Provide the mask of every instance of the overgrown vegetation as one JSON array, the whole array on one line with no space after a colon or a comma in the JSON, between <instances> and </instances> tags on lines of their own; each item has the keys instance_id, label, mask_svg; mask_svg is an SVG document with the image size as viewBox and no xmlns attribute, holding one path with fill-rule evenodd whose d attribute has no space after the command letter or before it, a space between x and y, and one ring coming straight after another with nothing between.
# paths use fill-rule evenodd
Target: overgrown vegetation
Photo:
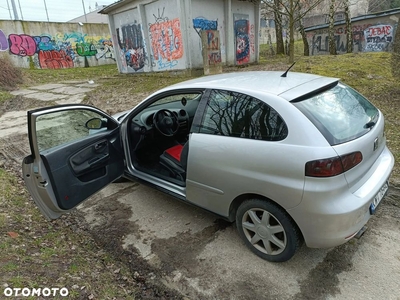
<instances>
[{"instance_id":1,"label":"overgrown vegetation","mask_svg":"<svg viewBox=\"0 0 400 300\"><path fill-rule=\"evenodd\" d=\"M23 80L22 73L20 69L15 67L10 60L6 57L0 57L0 90L7 91L13 90L13 89L17 88L17 86L23 82Z\"/></svg>"},{"instance_id":2,"label":"overgrown vegetation","mask_svg":"<svg viewBox=\"0 0 400 300\"><path fill-rule=\"evenodd\" d=\"M83 81L96 80L110 78L114 77L119 75L118 70L116 65L113 64L109 65L104 65L95 67L83 68L72 68L55 70L43 69L22 69L25 81L25 85L29 86L42 84L49 83L59 83L65 81Z\"/></svg>"},{"instance_id":3,"label":"overgrown vegetation","mask_svg":"<svg viewBox=\"0 0 400 300\"><path fill-rule=\"evenodd\" d=\"M23 78L22 73L20 69L15 67L9 59L10 58L3 56L5 57L0 57L0 103L11 98L9 91L16 89L19 85L23 83Z\"/></svg>"},{"instance_id":4,"label":"overgrown vegetation","mask_svg":"<svg viewBox=\"0 0 400 300\"><path fill-rule=\"evenodd\" d=\"M98 247L88 232L78 224L73 216L65 217L53 222L45 222L43 217L31 202L25 189L21 189L21 181L9 171L8 173L3 165L0 169L0 228L1 235L0 242L0 256L1 282L0 297L4 297L3 292L7 287L14 288L67 288L69 292L69 299L133 299L136 292L132 277L125 266L117 261L109 254Z\"/></svg>"}]
</instances>

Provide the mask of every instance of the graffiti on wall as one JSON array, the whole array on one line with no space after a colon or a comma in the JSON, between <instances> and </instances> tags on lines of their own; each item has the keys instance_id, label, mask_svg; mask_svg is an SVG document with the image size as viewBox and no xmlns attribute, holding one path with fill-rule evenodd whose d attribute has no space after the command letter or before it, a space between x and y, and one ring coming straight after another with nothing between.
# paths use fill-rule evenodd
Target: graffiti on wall
<instances>
[{"instance_id":1,"label":"graffiti on wall","mask_svg":"<svg viewBox=\"0 0 400 300\"><path fill-rule=\"evenodd\" d=\"M105 59L111 59L115 60L114 49L111 39L105 39L101 41L101 43L96 47L97 52L95 55L96 59L99 60L104 58Z\"/></svg>"},{"instance_id":2,"label":"graffiti on wall","mask_svg":"<svg viewBox=\"0 0 400 300\"><path fill-rule=\"evenodd\" d=\"M352 26L353 38L353 46L356 51L361 52L363 51L363 45L365 42L364 34L364 30L369 27L373 25L372 24L366 23L367 24L356 25ZM342 27L338 33L336 34L347 34L345 27Z\"/></svg>"},{"instance_id":3,"label":"graffiti on wall","mask_svg":"<svg viewBox=\"0 0 400 300\"><path fill-rule=\"evenodd\" d=\"M6 51L8 48L8 41L6 36L2 30L0 30L0 51Z\"/></svg>"},{"instance_id":4,"label":"graffiti on wall","mask_svg":"<svg viewBox=\"0 0 400 300\"><path fill-rule=\"evenodd\" d=\"M74 67L74 63L72 58L63 50L40 50L38 54L38 58L40 66L43 69L53 69L70 68Z\"/></svg>"},{"instance_id":5,"label":"graffiti on wall","mask_svg":"<svg viewBox=\"0 0 400 300\"><path fill-rule=\"evenodd\" d=\"M379 25L375 26L370 26L364 31L364 35L366 40L366 46L365 51L388 51L390 46L393 41L393 27L390 25Z\"/></svg>"},{"instance_id":6,"label":"graffiti on wall","mask_svg":"<svg viewBox=\"0 0 400 300\"><path fill-rule=\"evenodd\" d=\"M373 25L369 23L357 24L352 26L353 40L354 51L358 52L385 51L390 51L394 40L394 29L392 25L387 25L377 24ZM312 55L323 54L329 53L329 44L328 29L319 29L307 34L307 37L310 43L310 51ZM347 34L345 25L335 29L335 35L334 35L336 47L338 53L346 53L347 45L346 34Z\"/></svg>"},{"instance_id":7,"label":"graffiti on wall","mask_svg":"<svg viewBox=\"0 0 400 300\"><path fill-rule=\"evenodd\" d=\"M199 36L201 37L201 31L204 30L217 30L218 26L218 20L209 20L203 17L198 17L193 19L193 27Z\"/></svg>"},{"instance_id":8,"label":"graffiti on wall","mask_svg":"<svg viewBox=\"0 0 400 300\"><path fill-rule=\"evenodd\" d=\"M255 31L254 24L252 24L250 28L250 45L251 53L254 54L255 52Z\"/></svg>"},{"instance_id":9,"label":"graffiti on wall","mask_svg":"<svg viewBox=\"0 0 400 300\"><path fill-rule=\"evenodd\" d=\"M178 60L182 58L184 53L182 36L179 17L171 20L164 16L164 8L161 15L155 16L155 23L149 24L149 33L151 44L151 49L152 55L158 69L159 70L170 69L174 67L178 64Z\"/></svg>"},{"instance_id":10,"label":"graffiti on wall","mask_svg":"<svg viewBox=\"0 0 400 300\"><path fill-rule=\"evenodd\" d=\"M21 34L22 35L14 34L10 34L8 38L9 42L9 50L11 54L22 56L33 56L37 51L37 46L34 37L33 37L29 35Z\"/></svg>"},{"instance_id":11,"label":"graffiti on wall","mask_svg":"<svg viewBox=\"0 0 400 300\"><path fill-rule=\"evenodd\" d=\"M250 49L249 26L249 21L247 15L239 15L235 14L233 18L239 18L234 21L235 47L236 45L236 63L239 65L248 63L250 60Z\"/></svg>"},{"instance_id":12,"label":"graffiti on wall","mask_svg":"<svg viewBox=\"0 0 400 300\"><path fill-rule=\"evenodd\" d=\"M133 24L129 25L125 25L120 28L116 28L118 43L123 59L126 63L126 65L132 68L136 71L142 70L145 64L146 56L144 42L141 25L139 24Z\"/></svg>"},{"instance_id":13,"label":"graffiti on wall","mask_svg":"<svg viewBox=\"0 0 400 300\"><path fill-rule=\"evenodd\" d=\"M313 48L312 49L312 55L323 52L329 52L329 36L327 35L315 35L317 36L313 36L312 41ZM343 53L346 51L346 47L344 43L346 42L346 38L345 36L343 37L339 35L335 35L334 37L335 41L336 49L338 53Z\"/></svg>"},{"instance_id":14,"label":"graffiti on wall","mask_svg":"<svg viewBox=\"0 0 400 300\"><path fill-rule=\"evenodd\" d=\"M9 34L7 39L2 30L0 30L0 48L2 51L9 50L10 55L22 57L32 57L36 68L49 69L70 68L75 66L75 61L79 65L78 57L89 57L93 56L97 59L103 59L114 58L112 41L109 37L97 36L89 36L80 32L62 33L58 33L54 35L46 34L35 36L24 34Z\"/></svg>"},{"instance_id":15,"label":"graffiti on wall","mask_svg":"<svg viewBox=\"0 0 400 300\"><path fill-rule=\"evenodd\" d=\"M208 56L208 65L216 65L220 63L221 63L221 53L219 35L218 31L211 30L207 30L206 32L207 40L207 47L206 45Z\"/></svg>"},{"instance_id":16,"label":"graffiti on wall","mask_svg":"<svg viewBox=\"0 0 400 300\"><path fill-rule=\"evenodd\" d=\"M220 36L218 30L203 30L201 33L202 48L204 73L204 75L222 73L222 62L220 42Z\"/></svg>"}]
</instances>

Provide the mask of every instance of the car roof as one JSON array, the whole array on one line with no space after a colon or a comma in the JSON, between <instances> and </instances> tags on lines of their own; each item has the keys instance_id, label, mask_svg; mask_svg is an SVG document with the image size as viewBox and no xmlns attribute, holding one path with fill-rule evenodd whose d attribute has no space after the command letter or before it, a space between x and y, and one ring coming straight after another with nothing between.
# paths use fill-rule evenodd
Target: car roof
<instances>
[{"instance_id":1,"label":"car roof","mask_svg":"<svg viewBox=\"0 0 400 300\"><path fill-rule=\"evenodd\" d=\"M205 88L220 89L236 91L258 91L279 96L289 101L324 88L338 82L339 79L312 74L293 72L288 72L287 77L280 77L285 71L250 71L246 72L237 72L206 76L182 82L171 86L164 90L187 88Z\"/></svg>"}]
</instances>

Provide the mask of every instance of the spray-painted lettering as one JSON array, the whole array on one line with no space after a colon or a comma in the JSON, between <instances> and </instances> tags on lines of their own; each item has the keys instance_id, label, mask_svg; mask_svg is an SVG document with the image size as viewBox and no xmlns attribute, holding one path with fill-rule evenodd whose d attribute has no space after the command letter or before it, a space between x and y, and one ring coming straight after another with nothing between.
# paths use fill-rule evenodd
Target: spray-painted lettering
<instances>
[{"instance_id":1,"label":"spray-painted lettering","mask_svg":"<svg viewBox=\"0 0 400 300\"><path fill-rule=\"evenodd\" d=\"M206 32L207 36L207 49L210 50L220 50L220 42L218 37L213 30L209 30Z\"/></svg>"},{"instance_id":2,"label":"spray-painted lettering","mask_svg":"<svg viewBox=\"0 0 400 300\"><path fill-rule=\"evenodd\" d=\"M89 43L77 43L76 46L76 51L78 55L83 56L94 56L97 54L97 50L95 46L93 44Z\"/></svg>"},{"instance_id":3,"label":"spray-painted lettering","mask_svg":"<svg viewBox=\"0 0 400 300\"><path fill-rule=\"evenodd\" d=\"M167 61L173 61L182 58L184 50L183 51L182 37L179 18L174 18L176 19L160 22L155 23L149 25L149 29L151 44L152 53L155 60L159 61L160 58ZM172 64L167 64L170 66Z\"/></svg>"},{"instance_id":4,"label":"spray-painted lettering","mask_svg":"<svg viewBox=\"0 0 400 300\"><path fill-rule=\"evenodd\" d=\"M142 29L140 24L134 24L130 25L126 25L116 29L119 47L126 62L127 66L131 67L136 71L142 70L145 64L146 55L144 45L144 41L142 33Z\"/></svg>"},{"instance_id":5,"label":"spray-painted lettering","mask_svg":"<svg viewBox=\"0 0 400 300\"><path fill-rule=\"evenodd\" d=\"M366 51L388 51L393 41L393 27L390 25L378 25L376 26L372 26L367 28L364 32L365 37L366 41Z\"/></svg>"},{"instance_id":6,"label":"spray-painted lettering","mask_svg":"<svg viewBox=\"0 0 400 300\"><path fill-rule=\"evenodd\" d=\"M100 44L96 47L97 52L95 56L97 60L102 59L100 58L113 59L115 60L113 44L111 40L110 39L108 40L102 40Z\"/></svg>"},{"instance_id":7,"label":"spray-painted lettering","mask_svg":"<svg viewBox=\"0 0 400 300\"><path fill-rule=\"evenodd\" d=\"M249 27L249 21L245 19L239 19L241 20L236 20L234 24L236 44L236 63L239 64L244 64L249 62L250 60L250 50Z\"/></svg>"},{"instance_id":8,"label":"spray-painted lettering","mask_svg":"<svg viewBox=\"0 0 400 300\"><path fill-rule=\"evenodd\" d=\"M372 25L368 22L363 24L357 24L352 26L354 51L358 52L367 51L390 51L393 44L394 38L393 32L394 30L392 25L384 25L380 24L376 25ZM325 54L329 53L329 47L328 43L329 39L328 34L328 29L325 28L316 30L307 34L307 39L309 40L311 49L311 54ZM335 28L335 35L336 49L338 53L345 53L347 49L346 29L343 25L339 27Z\"/></svg>"},{"instance_id":9,"label":"spray-painted lettering","mask_svg":"<svg viewBox=\"0 0 400 300\"><path fill-rule=\"evenodd\" d=\"M96 36L89 36L85 34L77 32L65 33L58 33L54 35L45 34L34 36L23 34L9 34L7 38L3 30L0 30L0 51L9 50L10 55L14 55L24 57L28 56L32 57L35 67L40 68L49 68L53 69L73 67L75 65L80 66L79 56L95 56L96 59L114 58L113 44L110 37Z\"/></svg>"},{"instance_id":10,"label":"spray-painted lettering","mask_svg":"<svg viewBox=\"0 0 400 300\"><path fill-rule=\"evenodd\" d=\"M221 56L220 52L212 52L208 54L208 64L211 65L216 65L222 62Z\"/></svg>"},{"instance_id":11,"label":"spray-painted lettering","mask_svg":"<svg viewBox=\"0 0 400 300\"><path fill-rule=\"evenodd\" d=\"M59 51L53 50L40 50L38 54L39 62L41 68L44 69L53 69L70 68L74 66L74 64L72 59L69 55L68 56L64 50Z\"/></svg>"},{"instance_id":12,"label":"spray-painted lettering","mask_svg":"<svg viewBox=\"0 0 400 300\"><path fill-rule=\"evenodd\" d=\"M8 42L7 38L3 32L4 31L0 30L0 51L6 51L8 48Z\"/></svg>"},{"instance_id":13,"label":"spray-painted lettering","mask_svg":"<svg viewBox=\"0 0 400 300\"><path fill-rule=\"evenodd\" d=\"M9 45L10 53L21 56L31 56L35 54L37 50L37 45L34 38L29 35L22 34L20 35L14 34L10 34L8 38L9 41Z\"/></svg>"},{"instance_id":14,"label":"spray-painted lettering","mask_svg":"<svg viewBox=\"0 0 400 300\"><path fill-rule=\"evenodd\" d=\"M201 31L204 30L217 30L218 26L218 20L207 20L206 18L202 17L198 17L194 19L193 20L193 27L200 37L201 35Z\"/></svg>"}]
</instances>

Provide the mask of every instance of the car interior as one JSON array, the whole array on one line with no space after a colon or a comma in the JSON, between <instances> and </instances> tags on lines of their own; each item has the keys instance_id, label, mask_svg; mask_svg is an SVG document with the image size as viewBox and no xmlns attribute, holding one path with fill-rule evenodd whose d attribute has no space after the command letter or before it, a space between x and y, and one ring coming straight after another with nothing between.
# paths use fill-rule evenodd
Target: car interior
<instances>
[{"instance_id":1,"label":"car interior","mask_svg":"<svg viewBox=\"0 0 400 300\"><path fill-rule=\"evenodd\" d=\"M149 174L174 183L181 186L185 186L186 178L186 172L189 146L188 141L190 129L198 106L203 94L202 92L170 94L156 100L137 114L130 117L128 129L128 133L132 163L136 169Z\"/></svg>"}]
</instances>

